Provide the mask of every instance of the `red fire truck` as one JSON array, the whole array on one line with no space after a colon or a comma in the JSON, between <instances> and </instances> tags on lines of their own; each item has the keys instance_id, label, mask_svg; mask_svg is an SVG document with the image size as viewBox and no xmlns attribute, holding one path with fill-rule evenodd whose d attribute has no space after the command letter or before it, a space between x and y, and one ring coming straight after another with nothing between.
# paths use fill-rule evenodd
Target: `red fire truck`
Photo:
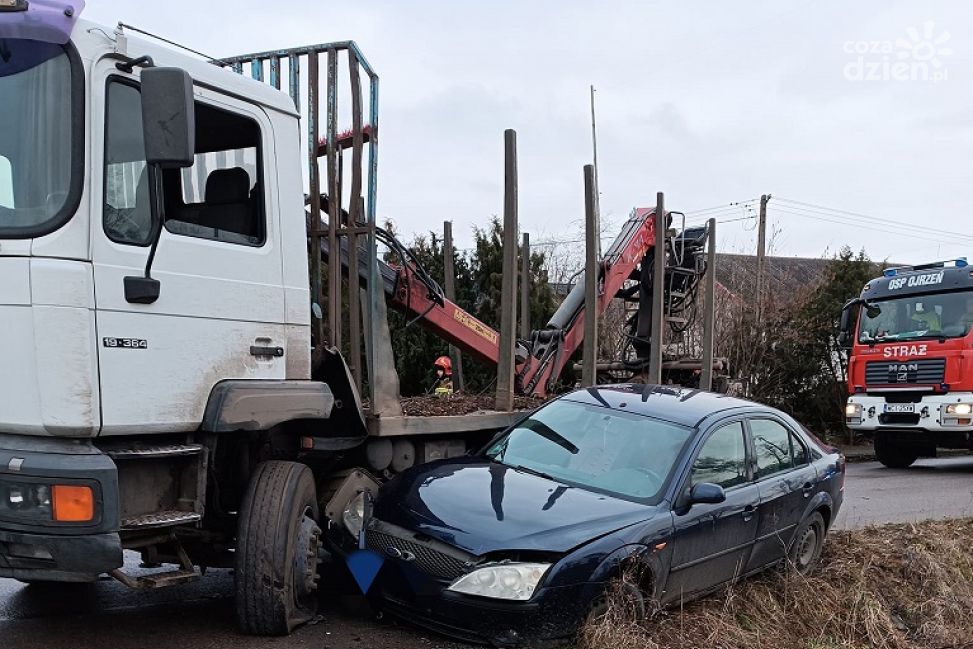
<instances>
[{"instance_id":1,"label":"red fire truck","mask_svg":"<svg viewBox=\"0 0 973 649\"><path fill-rule=\"evenodd\" d=\"M848 375L849 398L844 412L847 426L873 439L878 460L887 467L902 468L910 466L918 457L932 457L942 448L973 449L973 270L964 259L887 269L882 276L867 283L860 296L844 306L841 321L841 338L850 352Z\"/></svg>"}]
</instances>

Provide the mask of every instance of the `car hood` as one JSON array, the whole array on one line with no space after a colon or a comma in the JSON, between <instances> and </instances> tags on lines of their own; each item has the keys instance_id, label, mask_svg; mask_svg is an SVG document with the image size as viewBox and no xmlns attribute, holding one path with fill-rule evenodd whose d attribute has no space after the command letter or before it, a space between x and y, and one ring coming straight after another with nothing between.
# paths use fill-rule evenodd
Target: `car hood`
<instances>
[{"instance_id":1,"label":"car hood","mask_svg":"<svg viewBox=\"0 0 973 649\"><path fill-rule=\"evenodd\" d=\"M570 486L479 458L461 458L432 463L409 470L383 486L374 508L375 518L429 536L476 555L505 550L525 550L565 552L606 534L650 518L658 512L657 508Z\"/></svg>"}]
</instances>

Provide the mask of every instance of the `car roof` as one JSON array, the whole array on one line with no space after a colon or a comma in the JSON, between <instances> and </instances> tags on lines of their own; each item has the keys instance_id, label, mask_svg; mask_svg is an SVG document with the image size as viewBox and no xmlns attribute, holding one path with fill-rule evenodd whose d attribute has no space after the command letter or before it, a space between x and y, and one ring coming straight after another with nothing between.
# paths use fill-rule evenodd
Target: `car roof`
<instances>
[{"instance_id":1,"label":"car roof","mask_svg":"<svg viewBox=\"0 0 973 649\"><path fill-rule=\"evenodd\" d=\"M687 426L696 427L704 419L716 413L743 409L773 413L778 411L763 405L727 395L673 385L633 384L617 384L613 385L601 385L574 391L560 397L565 400L632 412Z\"/></svg>"}]
</instances>

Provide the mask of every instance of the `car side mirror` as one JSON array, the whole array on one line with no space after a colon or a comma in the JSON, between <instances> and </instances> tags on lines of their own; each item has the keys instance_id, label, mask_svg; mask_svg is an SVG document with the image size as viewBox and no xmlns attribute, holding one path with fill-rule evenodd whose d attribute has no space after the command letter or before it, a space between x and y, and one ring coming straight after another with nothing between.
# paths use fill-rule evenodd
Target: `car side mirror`
<instances>
[{"instance_id":1,"label":"car side mirror","mask_svg":"<svg viewBox=\"0 0 973 649\"><path fill-rule=\"evenodd\" d=\"M181 168L193 166L195 147L195 123L192 79L186 71L178 68L153 67L144 69L141 74L141 88L143 131L146 163L151 166L156 165L162 168Z\"/></svg>"},{"instance_id":2,"label":"car side mirror","mask_svg":"<svg viewBox=\"0 0 973 649\"><path fill-rule=\"evenodd\" d=\"M726 498L725 492L722 486L712 483L698 483L693 486L690 492L689 504L718 504L724 502Z\"/></svg>"}]
</instances>

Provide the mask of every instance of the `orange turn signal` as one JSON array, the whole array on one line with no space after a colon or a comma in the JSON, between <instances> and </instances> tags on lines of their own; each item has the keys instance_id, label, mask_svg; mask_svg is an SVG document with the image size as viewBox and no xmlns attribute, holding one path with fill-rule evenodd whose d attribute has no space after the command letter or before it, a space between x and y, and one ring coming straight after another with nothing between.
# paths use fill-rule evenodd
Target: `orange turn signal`
<instances>
[{"instance_id":1,"label":"orange turn signal","mask_svg":"<svg viewBox=\"0 0 973 649\"><path fill-rule=\"evenodd\" d=\"M55 521L64 522L84 522L91 521L94 517L94 499L92 489L87 486L65 485L53 485L53 513Z\"/></svg>"}]
</instances>

